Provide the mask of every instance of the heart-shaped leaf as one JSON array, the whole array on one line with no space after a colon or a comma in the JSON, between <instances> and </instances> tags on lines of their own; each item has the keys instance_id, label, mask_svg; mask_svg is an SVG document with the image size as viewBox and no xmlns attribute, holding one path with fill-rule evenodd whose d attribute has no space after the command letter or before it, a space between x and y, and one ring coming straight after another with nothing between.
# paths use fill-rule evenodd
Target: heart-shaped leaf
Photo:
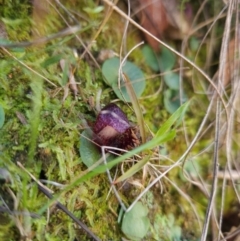
<instances>
[{"instance_id":1,"label":"heart-shaped leaf","mask_svg":"<svg viewBox=\"0 0 240 241\"><path fill-rule=\"evenodd\" d=\"M105 78L105 82L110 86L112 87L115 93L119 99L124 100L131 103L131 99L125 86L126 82L125 84L121 79L120 88L119 90L118 83L118 76L120 63L120 59L115 57L105 61L102 67L102 72ZM137 97L141 96L145 88L146 82L145 84L145 79L143 73L136 65L129 61L126 61L123 66L122 68L122 72L126 75L131 82L133 88Z\"/></svg>"},{"instance_id":2,"label":"heart-shaped leaf","mask_svg":"<svg viewBox=\"0 0 240 241\"><path fill-rule=\"evenodd\" d=\"M176 61L176 57L175 54L173 54L170 50L163 46L162 45L161 52L161 53L158 59L159 59L160 68L161 72L163 72L167 71L172 70L172 69L174 66Z\"/></svg>"},{"instance_id":3,"label":"heart-shaped leaf","mask_svg":"<svg viewBox=\"0 0 240 241\"><path fill-rule=\"evenodd\" d=\"M146 63L153 71L158 72L160 71L160 67L158 58L156 54L155 54L153 50L149 45L145 45L142 49L142 52L145 59Z\"/></svg>"},{"instance_id":4,"label":"heart-shaped leaf","mask_svg":"<svg viewBox=\"0 0 240 241\"><path fill-rule=\"evenodd\" d=\"M84 131L83 131L80 138L80 146L79 150L81 157L82 161L87 167L91 167L94 164L101 159L102 156L100 148L97 147L91 140L92 140L93 132L89 129ZM110 161L114 159L116 157L113 155L108 155L107 153L106 157L107 161Z\"/></svg>"},{"instance_id":5,"label":"heart-shaped leaf","mask_svg":"<svg viewBox=\"0 0 240 241\"><path fill-rule=\"evenodd\" d=\"M173 72L168 72L166 73L165 73L163 77L166 84L170 89L175 90L179 90L179 75Z\"/></svg>"},{"instance_id":6,"label":"heart-shaped leaf","mask_svg":"<svg viewBox=\"0 0 240 241\"><path fill-rule=\"evenodd\" d=\"M92 136L92 131L90 130L86 130L81 134L80 141L80 147L79 149L82 161L87 167L90 167L95 163L101 158L101 152L98 147L91 142Z\"/></svg>"},{"instance_id":7,"label":"heart-shaped leaf","mask_svg":"<svg viewBox=\"0 0 240 241\"><path fill-rule=\"evenodd\" d=\"M141 202L137 202L129 212L125 213L122 223L122 228L121 226L122 231L126 236L132 240L140 240L145 237L147 233L150 226L150 222L148 216L147 218L148 211L147 207L142 204Z\"/></svg>"},{"instance_id":8,"label":"heart-shaped leaf","mask_svg":"<svg viewBox=\"0 0 240 241\"><path fill-rule=\"evenodd\" d=\"M154 53L154 52L150 46L147 45L143 47L142 52L146 61L147 65L153 70L157 72L162 71L160 72L165 72L171 70L174 66L176 61L176 57L174 53L165 47L163 45L161 48L161 53L159 54Z\"/></svg>"},{"instance_id":9,"label":"heart-shaped leaf","mask_svg":"<svg viewBox=\"0 0 240 241\"><path fill-rule=\"evenodd\" d=\"M175 112L180 106L180 100L179 93L180 92L169 89L164 92L164 105L167 111L171 114ZM185 93L183 93L183 100L181 101L185 102L187 101L187 97Z\"/></svg>"}]
</instances>

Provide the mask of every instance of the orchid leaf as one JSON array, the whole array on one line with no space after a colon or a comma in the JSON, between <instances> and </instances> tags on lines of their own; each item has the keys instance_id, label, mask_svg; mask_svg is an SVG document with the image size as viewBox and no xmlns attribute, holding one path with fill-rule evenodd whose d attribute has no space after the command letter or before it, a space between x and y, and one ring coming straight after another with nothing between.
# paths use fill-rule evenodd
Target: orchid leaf
<instances>
[{"instance_id":1,"label":"orchid leaf","mask_svg":"<svg viewBox=\"0 0 240 241\"><path fill-rule=\"evenodd\" d=\"M124 100L131 103L131 99L127 90L125 86L125 81L121 80L120 87L119 89L118 77L120 64L120 59L115 57L105 61L102 67L102 72L105 78L105 82L110 86L114 89L113 90L119 99ZM135 93L138 98L141 96L145 88L146 83L145 82L145 78L143 73L136 65L129 61L126 61L123 65L122 70L123 74L125 74L129 79L130 80Z\"/></svg>"},{"instance_id":2,"label":"orchid leaf","mask_svg":"<svg viewBox=\"0 0 240 241\"><path fill-rule=\"evenodd\" d=\"M80 146L79 150L81 157L82 161L88 168L97 163L102 157L101 151L100 147L98 147L91 141L92 139L93 132L89 129L82 132L80 139ZM115 159L115 156L110 154L111 155L106 155L107 157L107 161L111 161L111 160Z\"/></svg>"},{"instance_id":3,"label":"orchid leaf","mask_svg":"<svg viewBox=\"0 0 240 241\"><path fill-rule=\"evenodd\" d=\"M159 57L159 63L161 72L163 72L167 71L172 70L173 66L174 67L176 60L176 56L172 51L167 48L163 46L161 48L161 53Z\"/></svg>"},{"instance_id":4,"label":"orchid leaf","mask_svg":"<svg viewBox=\"0 0 240 241\"><path fill-rule=\"evenodd\" d=\"M171 114L175 112L180 106L181 104L180 100L179 91L169 89L164 92L164 105L167 111ZM187 101L187 97L185 93L183 92L182 102L186 102Z\"/></svg>"},{"instance_id":5,"label":"orchid leaf","mask_svg":"<svg viewBox=\"0 0 240 241\"><path fill-rule=\"evenodd\" d=\"M179 75L173 72L168 72L166 73L165 73L163 77L166 84L170 89L175 90L179 90L180 85L179 82Z\"/></svg>"},{"instance_id":6,"label":"orchid leaf","mask_svg":"<svg viewBox=\"0 0 240 241\"><path fill-rule=\"evenodd\" d=\"M122 225L121 229L126 236L132 240L136 241L140 240L145 237L147 233L150 226L150 221L148 217L147 216L148 212L148 208L141 203L142 202L137 202L129 212L126 212L123 218Z\"/></svg>"},{"instance_id":7,"label":"orchid leaf","mask_svg":"<svg viewBox=\"0 0 240 241\"><path fill-rule=\"evenodd\" d=\"M145 59L146 64L154 71L157 72L161 71L160 70L159 60L157 56L154 52L152 48L148 45L146 45L142 48L142 52Z\"/></svg>"},{"instance_id":8,"label":"orchid leaf","mask_svg":"<svg viewBox=\"0 0 240 241\"><path fill-rule=\"evenodd\" d=\"M80 149L79 149L81 157L83 163L88 167L92 166L95 162L101 158L101 152L98 147L91 142L92 137L92 133L90 130L86 130L81 134L80 141Z\"/></svg>"}]
</instances>

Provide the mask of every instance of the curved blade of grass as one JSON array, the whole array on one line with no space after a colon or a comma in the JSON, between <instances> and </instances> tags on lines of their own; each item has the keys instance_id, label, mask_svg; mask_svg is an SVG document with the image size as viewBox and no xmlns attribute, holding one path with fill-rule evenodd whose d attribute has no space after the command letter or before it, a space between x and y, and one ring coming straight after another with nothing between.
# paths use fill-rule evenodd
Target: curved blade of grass
<instances>
[{"instance_id":1,"label":"curved blade of grass","mask_svg":"<svg viewBox=\"0 0 240 241\"><path fill-rule=\"evenodd\" d=\"M190 102L187 102L185 103L176 110L170 117L161 127L158 131L157 130L156 136L160 136L164 134L168 131L169 131L169 130L176 121L178 121L178 123L181 121L188 107Z\"/></svg>"},{"instance_id":2,"label":"curved blade of grass","mask_svg":"<svg viewBox=\"0 0 240 241\"><path fill-rule=\"evenodd\" d=\"M129 169L121 176L115 180L113 184L116 184L125 180L131 177L140 170L141 170L144 165L149 161L150 157L150 155L147 156L140 161Z\"/></svg>"}]
</instances>

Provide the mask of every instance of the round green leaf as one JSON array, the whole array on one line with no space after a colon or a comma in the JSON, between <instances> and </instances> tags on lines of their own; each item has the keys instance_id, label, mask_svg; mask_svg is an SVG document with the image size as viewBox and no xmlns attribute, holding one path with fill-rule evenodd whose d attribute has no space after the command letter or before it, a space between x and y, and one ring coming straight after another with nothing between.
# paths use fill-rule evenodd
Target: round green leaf
<instances>
[{"instance_id":1,"label":"round green leaf","mask_svg":"<svg viewBox=\"0 0 240 241\"><path fill-rule=\"evenodd\" d=\"M90 129L83 131L80 138L80 145L79 150L81 157L83 163L88 167L90 167L98 161L102 156L100 148L99 148L94 144L91 142L93 133ZM115 157L114 155L110 155L107 157L107 161L111 161L111 160L115 159Z\"/></svg>"},{"instance_id":2,"label":"round green leaf","mask_svg":"<svg viewBox=\"0 0 240 241\"><path fill-rule=\"evenodd\" d=\"M157 56L156 55L152 49L149 45L145 45L142 49L142 52L145 59L146 63L150 68L156 72L159 72L160 70L160 68Z\"/></svg>"},{"instance_id":3,"label":"round green leaf","mask_svg":"<svg viewBox=\"0 0 240 241\"><path fill-rule=\"evenodd\" d=\"M173 54L170 50L163 46L161 48L161 53L159 59L160 68L161 72L163 72L171 70L174 66L176 61L176 57L175 54Z\"/></svg>"},{"instance_id":4,"label":"round green leaf","mask_svg":"<svg viewBox=\"0 0 240 241\"><path fill-rule=\"evenodd\" d=\"M169 72L165 74L164 75L163 77L166 84L169 88L175 90L179 90L179 75L175 73L171 72Z\"/></svg>"},{"instance_id":5,"label":"round green leaf","mask_svg":"<svg viewBox=\"0 0 240 241\"><path fill-rule=\"evenodd\" d=\"M142 52L146 61L147 65L153 70L157 72L161 71L162 72L168 71L173 69L172 68L174 67L176 60L176 56L170 50L163 46L161 46L161 52L160 54L156 54L149 45L145 45L142 50Z\"/></svg>"},{"instance_id":6,"label":"round green leaf","mask_svg":"<svg viewBox=\"0 0 240 241\"><path fill-rule=\"evenodd\" d=\"M79 149L82 161L88 168L98 161L101 157L101 152L97 146L93 144L90 140L92 139L92 131L88 130L84 130L80 138L80 147Z\"/></svg>"},{"instance_id":7,"label":"round green leaf","mask_svg":"<svg viewBox=\"0 0 240 241\"><path fill-rule=\"evenodd\" d=\"M179 91L176 91L174 90L169 89L164 92L164 105L167 111L171 114L173 114L180 106L180 104ZM185 93L183 93L183 102L185 102L187 101L187 97Z\"/></svg>"},{"instance_id":8,"label":"round green leaf","mask_svg":"<svg viewBox=\"0 0 240 241\"><path fill-rule=\"evenodd\" d=\"M5 114L4 110L0 104L0 127L1 129L3 125L5 120Z\"/></svg>"},{"instance_id":9,"label":"round green leaf","mask_svg":"<svg viewBox=\"0 0 240 241\"><path fill-rule=\"evenodd\" d=\"M121 228L123 233L129 238L132 240L140 240L145 237L147 233L150 226L150 222L147 216L148 212L148 211L147 207L142 204L141 202L137 202L131 210L124 215Z\"/></svg>"},{"instance_id":10,"label":"round green leaf","mask_svg":"<svg viewBox=\"0 0 240 241\"><path fill-rule=\"evenodd\" d=\"M180 106L180 104L179 97L178 97L176 92L169 89L164 92L164 105L167 111L171 114L175 112Z\"/></svg>"},{"instance_id":11,"label":"round green leaf","mask_svg":"<svg viewBox=\"0 0 240 241\"><path fill-rule=\"evenodd\" d=\"M121 80L121 85L119 90L118 85L118 74L120 63L120 59L115 57L105 61L102 67L102 72L105 78L106 83L113 88L114 91L118 98L122 100L127 100L125 101L130 102L131 100L128 93L124 83ZM137 97L141 96L145 88L146 82L145 84L145 79L143 73L136 65L129 61L126 61L122 69L123 72L128 78L131 82L133 88Z\"/></svg>"}]
</instances>

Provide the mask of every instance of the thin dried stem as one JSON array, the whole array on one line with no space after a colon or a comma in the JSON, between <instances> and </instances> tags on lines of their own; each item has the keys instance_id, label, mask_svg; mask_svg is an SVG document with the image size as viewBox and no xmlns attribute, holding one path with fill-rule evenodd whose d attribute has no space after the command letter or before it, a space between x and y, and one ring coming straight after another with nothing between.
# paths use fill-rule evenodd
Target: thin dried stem
<instances>
[{"instance_id":1,"label":"thin dried stem","mask_svg":"<svg viewBox=\"0 0 240 241\"><path fill-rule=\"evenodd\" d=\"M220 131L220 125L222 117L221 114L222 108L222 104L220 100L220 96L222 96L224 79L226 75L225 67L226 63L227 50L229 40L231 23L232 14L234 10L235 0L229 1L228 11L223 38L221 51L220 56L219 74L218 85L218 89L220 93L221 94L217 96L216 113L215 138L214 137L215 142L214 148L213 169L213 174L212 187L210 196L207 209L206 212L204 224L200 241L205 241L207 237L207 230L208 232L210 218L213 211L214 203L217 190L217 180L219 164L218 165L219 159Z\"/></svg>"}]
</instances>

